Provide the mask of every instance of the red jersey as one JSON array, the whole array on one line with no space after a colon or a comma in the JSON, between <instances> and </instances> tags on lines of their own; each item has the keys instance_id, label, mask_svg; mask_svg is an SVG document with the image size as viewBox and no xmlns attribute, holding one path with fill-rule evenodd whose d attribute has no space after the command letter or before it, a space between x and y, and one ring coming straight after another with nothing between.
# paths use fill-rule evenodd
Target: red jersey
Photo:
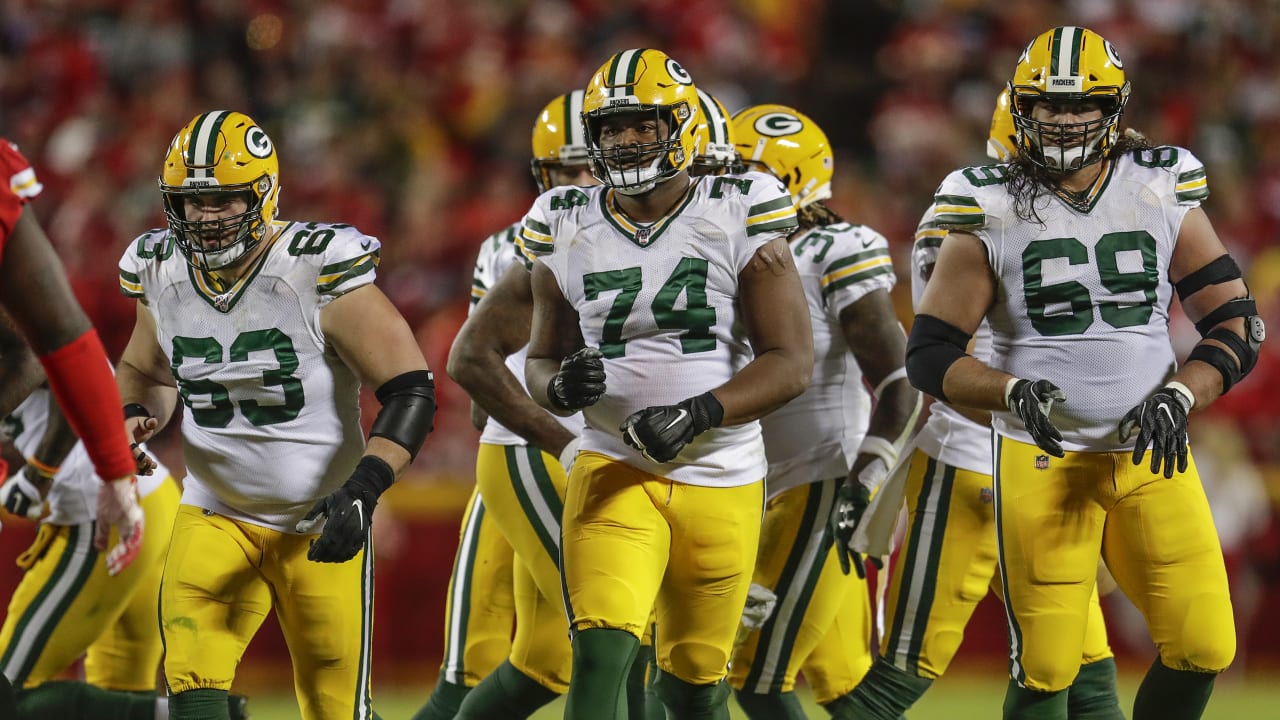
<instances>
[{"instance_id":1,"label":"red jersey","mask_svg":"<svg viewBox=\"0 0 1280 720\"><path fill-rule=\"evenodd\" d=\"M21 214L23 206L42 191L43 187L30 164L14 144L0 137L0 179L7 179L7 190L0 188L0 253L13 230Z\"/></svg>"}]
</instances>

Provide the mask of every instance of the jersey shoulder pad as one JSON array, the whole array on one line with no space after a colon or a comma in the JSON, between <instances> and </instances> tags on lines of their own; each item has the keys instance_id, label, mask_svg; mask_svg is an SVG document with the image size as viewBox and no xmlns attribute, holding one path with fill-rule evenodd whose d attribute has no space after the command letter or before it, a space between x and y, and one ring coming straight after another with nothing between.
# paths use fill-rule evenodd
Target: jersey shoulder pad
<instances>
[{"instance_id":1,"label":"jersey shoulder pad","mask_svg":"<svg viewBox=\"0 0 1280 720\"><path fill-rule=\"evenodd\" d=\"M870 227L845 223L840 223L816 229L813 236L824 236L832 239L830 249L824 252L825 257L822 264L821 289L825 301L841 290L859 285L858 297L879 286L892 287L896 279L887 238Z\"/></svg>"},{"instance_id":2,"label":"jersey shoulder pad","mask_svg":"<svg viewBox=\"0 0 1280 720\"><path fill-rule=\"evenodd\" d=\"M773 176L755 170L735 175L717 176L711 179L707 196L710 200L738 198L738 202L745 204L745 222L747 237L753 237L767 233L787 236L799 226L793 199L783 183Z\"/></svg>"},{"instance_id":3,"label":"jersey shoulder pad","mask_svg":"<svg viewBox=\"0 0 1280 720\"><path fill-rule=\"evenodd\" d=\"M537 257L551 254L554 248L554 239L559 227L575 218L586 208L599 201L600 186L589 187L565 186L550 189L539 196L521 221L516 241L520 253L530 262Z\"/></svg>"},{"instance_id":4,"label":"jersey shoulder pad","mask_svg":"<svg viewBox=\"0 0 1280 720\"><path fill-rule=\"evenodd\" d=\"M1168 173L1174 183L1173 194L1177 203L1181 205L1197 206L1210 195L1206 172L1203 163L1188 149L1176 146L1165 145L1156 147L1135 149L1130 154L1133 163L1139 167L1162 170Z\"/></svg>"},{"instance_id":5,"label":"jersey shoulder pad","mask_svg":"<svg viewBox=\"0 0 1280 720\"><path fill-rule=\"evenodd\" d=\"M311 264L316 271L315 289L318 294L338 296L374 281L381 254L381 245L378 239L363 233L351 225L343 224L290 222L282 231L279 240L290 257L297 261Z\"/></svg>"},{"instance_id":6,"label":"jersey shoulder pad","mask_svg":"<svg viewBox=\"0 0 1280 720\"><path fill-rule=\"evenodd\" d=\"M517 222L487 237L480 247L473 271L473 279L470 302L472 306L477 305L491 286L510 264L520 256L516 241L522 224Z\"/></svg>"},{"instance_id":7,"label":"jersey shoulder pad","mask_svg":"<svg viewBox=\"0 0 1280 720\"><path fill-rule=\"evenodd\" d=\"M967 231L979 230L987 226L987 211L984 207L984 202L989 202L993 188L999 188L1003 193L1003 185L1008 181L1008 166L1003 164L962 168L952 172L943 180L935 193L933 219L939 228Z\"/></svg>"},{"instance_id":8,"label":"jersey shoulder pad","mask_svg":"<svg viewBox=\"0 0 1280 720\"><path fill-rule=\"evenodd\" d=\"M43 188L30 164L15 145L7 140L0 139L0 171L8 180L9 192L19 198L24 202L39 195Z\"/></svg>"},{"instance_id":9,"label":"jersey shoulder pad","mask_svg":"<svg viewBox=\"0 0 1280 720\"><path fill-rule=\"evenodd\" d=\"M948 233L946 229L939 226L934 217L935 208L931 205L921 218L914 235L912 250L912 263L916 272L923 272L923 269L935 263L942 243Z\"/></svg>"},{"instance_id":10,"label":"jersey shoulder pad","mask_svg":"<svg viewBox=\"0 0 1280 720\"><path fill-rule=\"evenodd\" d=\"M128 245L118 264L120 290L125 296L140 299L145 298L144 278L148 269L168 260L174 255L175 247L174 238L167 228L156 228L144 232Z\"/></svg>"}]
</instances>

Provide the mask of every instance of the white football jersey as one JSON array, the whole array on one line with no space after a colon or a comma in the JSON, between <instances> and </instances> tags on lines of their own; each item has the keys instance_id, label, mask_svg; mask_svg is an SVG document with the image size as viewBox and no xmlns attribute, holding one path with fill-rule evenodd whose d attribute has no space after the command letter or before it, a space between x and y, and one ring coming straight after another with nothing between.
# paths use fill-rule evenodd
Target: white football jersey
<instances>
[{"instance_id":1,"label":"white football jersey","mask_svg":"<svg viewBox=\"0 0 1280 720\"><path fill-rule=\"evenodd\" d=\"M890 290L896 281L887 239L869 227L842 223L810 229L791 238L790 244L805 292L812 325L815 361L811 383L805 392L761 420L769 466L767 481L770 498L794 486L846 476L868 427L873 401L844 337L840 319L840 311L876 289Z\"/></svg>"},{"instance_id":2,"label":"white football jersey","mask_svg":"<svg viewBox=\"0 0 1280 720\"><path fill-rule=\"evenodd\" d=\"M490 236L481 245L474 268L469 313L474 310L481 300L514 263L529 262L520 252L517 237L521 224L517 222ZM481 443L504 445L528 445L527 441L489 416L480 439ZM505 363L522 387L526 387L524 370L527 352L527 345L506 358ZM581 413L566 417L555 417L563 426L575 435L581 435L583 423Z\"/></svg>"},{"instance_id":3,"label":"white football jersey","mask_svg":"<svg viewBox=\"0 0 1280 720\"><path fill-rule=\"evenodd\" d=\"M672 463L656 465L625 444L619 427L630 414L650 406L671 405L723 385L754 357L738 311L739 275L759 247L794 230L797 221L790 196L775 177L751 171L745 174L698 178L664 218L648 225L637 225L615 207L613 191L605 187L557 188L540 196L524 220L519 241L528 256L536 256L552 271L565 298L577 310L586 344L602 350L608 391L598 403L586 409L581 449L605 454L657 475L694 485L722 487L738 486L762 480L767 468L759 421L711 429L694 439Z\"/></svg>"},{"instance_id":4,"label":"white football jersey","mask_svg":"<svg viewBox=\"0 0 1280 720\"><path fill-rule=\"evenodd\" d=\"M930 406L929 417L916 436L915 445L932 457L948 465L977 473L989 475L993 473L992 462L991 429L966 418L943 401L936 401ZM934 219L934 206L931 205L923 215L917 229L913 246L911 275L913 308L918 305L947 231L939 227ZM990 361L991 331L988 323L984 318L973 336L974 347L971 355L984 362Z\"/></svg>"},{"instance_id":5,"label":"white football jersey","mask_svg":"<svg viewBox=\"0 0 1280 720\"><path fill-rule=\"evenodd\" d=\"M349 476L363 452L365 441L360 422L358 379L327 343L320 327L320 313L335 297L373 282L380 257L380 242L348 225L276 221L276 234L255 268L229 288L220 288L176 250L169 230L154 230L139 237L120 260L121 291L143 302L155 321L160 346L169 359L185 410L182 426L187 474L182 502L244 521L289 532L315 501L337 489Z\"/></svg>"},{"instance_id":6,"label":"white football jersey","mask_svg":"<svg viewBox=\"0 0 1280 720\"><path fill-rule=\"evenodd\" d=\"M47 497L50 512L44 522L59 525L75 525L95 520L97 496L103 481L96 474L92 463L82 442L78 441L60 465ZM28 396L3 422L3 430L23 457L31 457L40 445L48 424L51 393L47 388L41 387ZM158 466L152 475L137 477L139 495L144 497L156 489L170 474L168 469L157 461Z\"/></svg>"},{"instance_id":7,"label":"white football jersey","mask_svg":"<svg viewBox=\"0 0 1280 720\"><path fill-rule=\"evenodd\" d=\"M1054 405L1051 418L1064 437L1063 448L1076 451L1117 451L1131 449L1134 442L1120 443L1117 428L1123 415L1171 377L1177 366L1168 333L1168 308L1173 294L1167 271L1183 217L1209 193L1202 163L1184 148L1166 146L1136 151L1106 162L1095 184L1070 203L1053 193L1041 193L1034 208L1041 222L1018 220L1006 184L1007 166L999 165L958 170L945 178L935 198L935 218L940 227L973 233L984 243L999 292L988 315L993 337L991 365L1023 379L1048 379L1064 390L1066 401ZM994 428L1003 435L1031 443L1020 419L1005 410L994 415Z\"/></svg>"}]
</instances>

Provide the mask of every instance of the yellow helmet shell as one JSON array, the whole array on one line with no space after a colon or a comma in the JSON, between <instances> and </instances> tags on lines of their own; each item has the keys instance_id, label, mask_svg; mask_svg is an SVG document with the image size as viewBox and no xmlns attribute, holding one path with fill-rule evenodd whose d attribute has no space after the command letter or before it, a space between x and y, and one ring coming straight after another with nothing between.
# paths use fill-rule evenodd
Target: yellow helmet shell
<instances>
[{"instance_id":1,"label":"yellow helmet shell","mask_svg":"<svg viewBox=\"0 0 1280 720\"><path fill-rule=\"evenodd\" d=\"M743 162L749 169L763 167L783 181L793 198L797 209L831 197L831 182L834 170L834 158L827 136L813 120L791 107L775 104L766 104L745 108L733 116L732 123L736 146Z\"/></svg>"},{"instance_id":2,"label":"yellow helmet shell","mask_svg":"<svg viewBox=\"0 0 1280 720\"><path fill-rule=\"evenodd\" d=\"M987 154L991 159L1003 162L1007 162L1013 159L1017 148L1017 134L1010 109L1009 90L1006 86L998 96L990 127L987 145Z\"/></svg>"},{"instance_id":3,"label":"yellow helmet shell","mask_svg":"<svg viewBox=\"0 0 1280 720\"><path fill-rule=\"evenodd\" d=\"M212 270L234 263L267 236L269 224L276 218L279 193L279 167L275 146L264 130L250 116L234 111L213 111L197 115L176 134L167 150L159 182L170 227L175 237L175 243L193 265ZM184 215L183 198L193 195L245 192L249 195L248 211L242 215L213 222L221 227L236 225L238 231L232 241L215 248L204 247L194 236L201 232L208 233L215 229L207 222L188 221Z\"/></svg>"},{"instance_id":4,"label":"yellow helmet shell","mask_svg":"<svg viewBox=\"0 0 1280 720\"><path fill-rule=\"evenodd\" d=\"M688 167L696 151L696 129L699 119L697 90L692 78L680 64L661 51L653 49L632 49L615 54L596 71L586 88L582 114L593 172L602 183L628 194L644 193ZM598 142L602 120L612 114L651 112L667 125L667 137L647 147L629 147L628 152L658 153L651 165L630 169L615 169L614 149L603 151Z\"/></svg>"},{"instance_id":5,"label":"yellow helmet shell","mask_svg":"<svg viewBox=\"0 0 1280 720\"><path fill-rule=\"evenodd\" d=\"M550 172L554 166L581 166L589 163L582 121L582 110L585 91L575 90L551 100L539 114L532 131L532 152L531 169L540 192L544 192L552 187Z\"/></svg>"},{"instance_id":6,"label":"yellow helmet shell","mask_svg":"<svg viewBox=\"0 0 1280 720\"><path fill-rule=\"evenodd\" d=\"M1119 121L1131 90L1122 63L1114 47L1098 34L1086 28L1062 25L1045 32L1035 38L1022 53L1008 87L1011 109L1019 148L1031 161L1056 171L1066 172L1102 160L1119 136ZM1039 122L1032 118L1032 109L1039 100L1050 100L1055 102L1096 101L1102 103L1103 115L1101 121L1075 124L1069 126ZM1064 137L1064 131L1085 136L1083 143L1064 147L1053 147L1049 141L1053 138Z\"/></svg>"}]
</instances>

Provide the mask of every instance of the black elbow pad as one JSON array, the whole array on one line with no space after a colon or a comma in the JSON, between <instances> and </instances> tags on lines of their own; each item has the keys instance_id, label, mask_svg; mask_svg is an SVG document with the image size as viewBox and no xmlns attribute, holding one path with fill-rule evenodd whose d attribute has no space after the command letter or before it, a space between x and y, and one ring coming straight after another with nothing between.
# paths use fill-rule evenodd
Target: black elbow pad
<instances>
[{"instance_id":1,"label":"black elbow pad","mask_svg":"<svg viewBox=\"0 0 1280 720\"><path fill-rule=\"evenodd\" d=\"M422 370L403 373L389 380L376 390L375 394L382 406L372 425L370 436L383 437L403 447L414 458L433 427L436 404L433 376L430 371Z\"/></svg>"},{"instance_id":2,"label":"black elbow pad","mask_svg":"<svg viewBox=\"0 0 1280 720\"><path fill-rule=\"evenodd\" d=\"M916 315L907 343L906 367L908 379L915 388L943 401L947 401L942 386L947 371L954 362L967 355L966 351L971 335L951 324L930 315Z\"/></svg>"}]
</instances>

